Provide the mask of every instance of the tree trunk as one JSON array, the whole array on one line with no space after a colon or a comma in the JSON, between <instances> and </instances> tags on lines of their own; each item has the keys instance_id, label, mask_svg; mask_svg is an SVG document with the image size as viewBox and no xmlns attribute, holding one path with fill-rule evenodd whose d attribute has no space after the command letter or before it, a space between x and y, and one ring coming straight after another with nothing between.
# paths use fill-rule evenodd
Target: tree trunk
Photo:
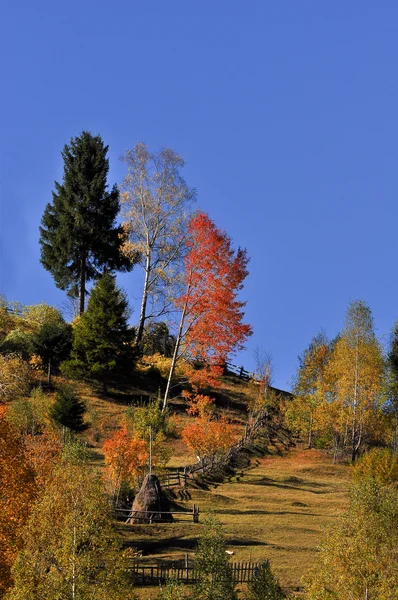
<instances>
[{"instance_id":1,"label":"tree trunk","mask_svg":"<svg viewBox=\"0 0 398 600\"><path fill-rule=\"evenodd\" d=\"M51 357L49 357L48 366L48 385L51 386L51 376L52 372L51 371Z\"/></svg>"},{"instance_id":2,"label":"tree trunk","mask_svg":"<svg viewBox=\"0 0 398 600\"><path fill-rule=\"evenodd\" d=\"M357 418L358 396L358 380L359 358L359 340L357 336L357 341L355 363L355 374L354 391L353 412L352 435L352 462L355 461L358 449L357 442Z\"/></svg>"},{"instance_id":3,"label":"tree trunk","mask_svg":"<svg viewBox=\"0 0 398 600\"><path fill-rule=\"evenodd\" d=\"M86 273L86 269L85 258L83 255L80 262L80 270L79 293L79 316L83 314L85 309L85 295Z\"/></svg>"},{"instance_id":4,"label":"tree trunk","mask_svg":"<svg viewBox=\"0 0 398 600\"><path fill-rule=\"evenodd\" d=\"M143 292L142 300L141 305L140 316L135 342L136 345L139 345L142 339L146 317L146 309L148 297L149 277L151 269L150 259L150 255L148 254L146 259L145 272L145 276Z\"/></svg>"},{"instance_id":5,"label":"tree trunk","mask_svg":"<svg viewBox=\"0 0 398 600\"><path fill-rule=\"evenodd\" d=\"M191 287L188 283L186 295L186 299L181 316L174 350L170 369L165 393L163 401L162 413L166 409L171 386L171 383L174 372L183 335L183 328L185 319L187 312L188 303L188 299Z\"/></svg>"}]
</instances>

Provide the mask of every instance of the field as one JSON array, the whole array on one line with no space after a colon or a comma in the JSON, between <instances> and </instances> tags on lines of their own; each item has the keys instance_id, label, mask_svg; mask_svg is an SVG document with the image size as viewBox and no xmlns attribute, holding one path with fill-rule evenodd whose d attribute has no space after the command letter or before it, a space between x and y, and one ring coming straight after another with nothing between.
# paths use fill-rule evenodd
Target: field
<instances>
[{"instance_id":1,"label":"field","mask_svg":"<svg viewBox=\"0 0 398 600\"><path fill-rule=\"evenodd\" d=\"M275 424L275 439L258 439L248 460L247 456L219 481L205 479L186 488L173 487L171 492L173 509L191 510L195 503L200 509L200 524L195 524L189 520L172 524L128 525L119 522L119 529L126 543L142 555L142 561L154 565L158 559L163 561L182 560L188 552L190 560L194 558L194 549L203 527L202 523L209 512L214 512L222 523L233 562L270 559L272 567L284 588L295 595L300 596L302 577L313 564L323 530L347 503L350 475L350 466L343 464L334 465L330 456L324 451L294 447L289 449L279 442L281 422ZM93 449L94 464L103 469L102 440L115 432L126 406L131 403L149 396L145 381L143 386L132 391L112 393L110 397L103 397L90 386L81 385L81 391L88 401L89 416L94 426L84 434ZM243 431L247 413L247 405L254 401L258 392L253 384L241 382L236 378L226 378L221 389L216 391L217 408L235 422L238 430ZM194 463L196 459L178 439L172 442L173 453L168 466L175 468ZM155 598L157 591L155 587L137 588L137 597L145 599ZM188 418L182 400L176 399L171 407L181 419Z\"/></svg>"},{"instance_id":2,"label":"field","mask_svg":"<svg viewBox=\"0 0 398 600\"><path fill-rule=\"evenodd\" d=\"M294 449L285 456L271 456L255 459L252 467L237 474L224 483L210 485L206 489L188 487L189 498L182 500L182 490L175 495L179 505L189 507L194 503L200 506L202 521L208 511L214 511L222 523L228 542L228 549L233 551L232 560L242 561L270 559L273 568L285 589L299 594L301 585L300 580L313 563L323 529L346 504L350 467L343 465L333 465L330 458L320 451ZM123 532L126 539L136 548L144 552L143 560L153 564L158 559L167 560L180 559L187 553L194 558L193 549L202 527L189 522L163 525L148 525L124 526ZM140 598L154 598L156 590L147 588L138 591Z\"/></svg>"}]
</instances>

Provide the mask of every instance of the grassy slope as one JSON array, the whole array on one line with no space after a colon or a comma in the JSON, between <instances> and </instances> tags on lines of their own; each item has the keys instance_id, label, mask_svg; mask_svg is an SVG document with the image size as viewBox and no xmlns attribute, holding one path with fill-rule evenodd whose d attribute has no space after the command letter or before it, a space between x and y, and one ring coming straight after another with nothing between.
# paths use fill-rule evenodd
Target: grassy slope
<instances>
[{"instance_id":1,"label":"grassy slope","mask_svg":"<svg viewBox=\"0 0 398 600\"><path fill-rule=\"evenodd\" d=\"M190 486L187 492L174 487L174 503L189 510L195 502L200 508L203 519L207 511L215 511L223 525L230 548L234 552L233 561L271 559L273 567L283 586L293 591L299 591L301 577L313 563L323 528L346 503L350 468L343 465L333 465L330 458L320 451L294 449L282 456L266 454L260 446L254 455L250 466L236 471L221 483L204 482L199 486ZM203 526L180 522L176 524L119 526L127 543L144 552L145 560L152 564L158 558L165 560L181 559L187 551L193 558L193 549ZM95 414L96 428L99 433L96 441L91 430L84 434L94 446L95 463L102 467L101 445L104 437L109 437L117 427L126 405L134 399L145 398L148 394L144 380L137 389L114 392L109 398L100 397L91 386L81 385L81 391L88 400L89 408ZM245 384L234 378L226 378L217 394L217 406L243 428L247 412L247 404L253 400L258 392L254 384ZM173 444L173 456L169 465L176 467L195 462L195 457L190 454L178 439ZM140 598L154 598L157 590L149 588L137 590ZM172 407L179 415L184 415L184 406L178 399Z\"/></svg>"}]
</instances>

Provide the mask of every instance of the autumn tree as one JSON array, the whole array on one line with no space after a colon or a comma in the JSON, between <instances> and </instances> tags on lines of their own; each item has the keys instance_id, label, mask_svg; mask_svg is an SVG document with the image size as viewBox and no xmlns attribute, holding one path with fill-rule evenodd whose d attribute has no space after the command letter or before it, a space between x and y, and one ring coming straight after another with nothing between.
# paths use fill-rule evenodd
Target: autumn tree
<instances>
[{"instance_id":1,"label":"autumn tree","mask_svg":"<svg viewBox=\"0 0 398 600\"><path fill-rule=\"evenodd\" d=\"M23 528L28 518L30 510L36 494L36 487L34 479L34 474L26 453L21 435L6 418L7 411L4 406L0 406L0 597L12 583L11 568L18 551L23 545Z\"/></svg>"},{"instance_id":2,"label":"autumn tree","mask_svg":"<svg viewBox=\"0 0 398 600\"><path fill-rule=\"evenodd\" d=\"M107 158L108 147L104 145L100 136L83 131L79 137L72 138L69 145L65 145L62 154L64 162L63 184L56 183L52 203L47 204L43 215L40 229L41 263L53 276L57 287L63 290L67 290L69 295L79 297L79 314L84 313L86 288L87 282L100 276L104 268L126 270L131 269L131 262L121 255L120 248L123 236L121 227L114 224L119 210L119 192L115 185L109 193L107 186L107 177L109 169L109 162Z\"/></svg>"},{"instance_id":3,"label":"autumn tree","mask_svg":"<svg viewBox=\"0 0 398 600\"><path fill-rule=\"evenodd\" d=\"M176 266L181 259L187 233L187 226L191 204L195 197L195 190L189 188L180 174L180 170L184 167L184 160L170 148L164 148L157 154L149 152L148 148L144 143L139 143L131 150L127 151L123 159L127 167L127 173L121 186L121 200L124 231L129 235L124 245L124 253L134 262L138 256L144 271L144 279L139 322L137 328L136 344L140 344L146 322L165 313L169 307L168 290L175 279Z\"/></svg>"},{"instance_id":4,"label":"autumn tree","mask_svg":"<svg viewBox=\"0 0 398 600\"><path fill-rule=\"evenodd\" d=\"M398 522L397 518L398 490L394 485L382 485L373 477L366 477L352 488L349 508L328 530L321 544L317 559L311 572L307 578L306 593L305 597L309 600L358 600L362 599L395 600L398 594Z\"/></svg>"},{"instance_id":5,"label":"autumn tree","mask_svg":"<svg viewBox=\"0 0 398 600\"><path fill-rule=\"evenodd\" d=\"M387 412L391 415L393 426L392 446L396 451L398 448L398 320L394 326L391 335L387 364L388 370L388 395L389 401L387 407Z\"/></svg>"},{"instance_id":6,"label":"autumn tree","mask_svg":"<svg viewBox=\"0 0 398 600\"><path fill-rule=\"evenodd\" d=\"M133 596L126 581L126 564L121 549L121 545L113 529L111 513L99 477L83 462L64 458L55 469L51 478L46 484L45 491L33 506L31 515L24 529L24 544L17 556L12 572L15 583L6 600L51 600L58 598L89 600L127 599Z\"/></svg>"},{"instance_id":7,"label":"autumn tree","mask_svg":"<svg viewBox=\"0 0 398 600\"><path fill-rule=\"evenodd\" d=\"M282 600L286 598L274 573L272 572L270 562L268 561L262 561L259 565L253 579L248 584L248 596L246 600Z\"/></svg>"},{"instance_id":8,"label":"autumn tree","mask_svg":"<svg viewBox=\"0 0 398 600\"><path fill-rule=\"evenodd\" d=\"M0 354L0 403L8 401L8 402L21 395L27 394L29 389L29 366L22 358L14 354L10 354L4 355Z\"/></svg>"},{"instance_id":9,"label":"autumn tree","mask_svg":"<svg viewBox=\"0 0 398 600\"><path fill-rule=\"evenodd\" d=\"M215 414L214 399L202 394L191 394L187 413L194 417L185 426L181 432L181 436L183 441L192 452L202 461L206 458L213 462L218 457L225 455L230 449L236 438L236 434L235 427L230 423L226 417L222 416L218 418Z\"/></svg>"},{"instance_id":10,"label":"autumn tree","mask_svg":"<svg viewBox=\"0 0 398 600\"><path fill-rule=\"evenodd\" d=\"M313 338L309 346L299 358L299 365L294 386L293 391L295 397L289 405L285 414L288 425L308 441L308 447L312 448L316 409L321 401L323 388L325 367L329 358L331 349L325 334L322 332Z\"/></svg>"},{"instance_id":11,"label":"autumn tree","mask_svg":"<svg viewBox=\"0 0 398 600\"><path fill-rule=\"evenodd\" d=\"M191 381L198 384L222 374L222 366L230 354L243 348L243 344L251 332L251 326L243 323L243 308L246 304L237 298L243 286L243 282L247 275L248 258L245 250L239 249L235 252L232 247L232 241L226 233L217 228L206 214L198 213L191 218L188 229L187 252L184 263L185 267L185 290L175 302L180 311L180 317L173 356L163 403L166 408L174 371L178 358L183 354L204 363L205 367L191 372Z\"/></svg>"},{"instance_id":12,"label":"autumn tree","mask_svg":"<svg viewBox=\"0 0 398 600\"><path fill-rule=\"evenodd\" d=\"M210 516L204 523L204 532L199 540L195 555L195 569L197 580L194 591L194 595L201 600L237 600L237 595L232 575L232 571L226 552L226 545L220 522L214 517Z\"/></svg>"},{"instance_id":13,"label":"autumn tree","mask_svg":"<svg viewBox=\"0 0 398 600\"><path fill-rule=\"evenodd\" d=\"M88 304L87 310L80 318L74 328L73 335L73 347L70 360L66 361L62 367L63 371L72 377L93 379L101 382L105 393L109 382L114 376L128 373L133 365L133 355L131 345L133 332L128 326L128 304L124 294L117 288L114 276L106 272L99 280L92 290Z\"/></svg>"},{"instance_id":14,"label":"autumn tree","mask_svg":"<svg viewBox=\"0 0 398 600\"><path fill-rule=\"evenodd\" d=\"M333 382L334 401L338 402L347 419L352 460L355 460L365 437L370 433L379 415L383 401L382 392L382 385L384 370L382 353L374 332L372 315L368 306L362 301L354 301L349 305L344 329L334 348L327 365L325 376L330 378Z\"/></svg>"},{"instance_id":15,"label":"autumn tree","mask_svg":"<svg viewBox=\"0 0 398 600\"><path fill-rule=\"evenodd\" d=\"M117 503L118 498L121 486L125 483L132 487L136 482L138 476L143 474L143 469L149 466L149 458L148 445L144 440L132 437L125 426L115 432L113 436L104 442L103 450L108 477L111 483L113 499Z\"/></svg>"}]
</instances>

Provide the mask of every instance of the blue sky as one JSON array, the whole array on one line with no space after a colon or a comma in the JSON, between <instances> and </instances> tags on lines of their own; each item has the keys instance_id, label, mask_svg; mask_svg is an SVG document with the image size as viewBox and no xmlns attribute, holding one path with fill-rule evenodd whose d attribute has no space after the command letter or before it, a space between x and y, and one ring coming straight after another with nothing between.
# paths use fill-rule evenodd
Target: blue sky
<instances>
[{"instance_id":1,"label":"blue sky","mask_svg":"<svg viewBox=\"0 0 398 600\"><path fill-rule=\"evenodd\" d=\"M199 206L241 246L247 247L251 260L243 297L247 299L246 316L255 331L246 348L234 361L254 369L253 349L260 345L274 355L274 384L287 389L297 366L297 357L322 326L331 338L341 329L348 302L359 297L370 304L378 333L385 341L398 314L397 250L398 78L398 3L388 0L378 3L368 1L270 0L242 2L219 0L197 2L153 0L149 2L87 0L19 2L4 0L1 4L0 185L0 289L7 297L25 303L47 302L61 307L65 297L39 262L38 228L45 205L50 201L54 180L62 180L61 148L84 129L100 134L110 149L110 184L121 182L125 168L117 158L140 139L155 150L166 144L181 154L187 162L184 174L189 185L197 188ZM118 277L138 315L140 274Z\"/></svg>"}]
</instances>

